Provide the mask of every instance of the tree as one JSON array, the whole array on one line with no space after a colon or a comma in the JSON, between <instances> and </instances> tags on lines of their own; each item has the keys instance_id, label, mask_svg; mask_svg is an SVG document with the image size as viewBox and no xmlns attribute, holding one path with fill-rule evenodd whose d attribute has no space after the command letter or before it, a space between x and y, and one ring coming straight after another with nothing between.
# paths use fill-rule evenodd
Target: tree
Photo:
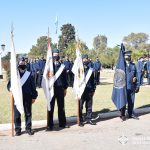
<instances>
[{"instance_id":1,"label":"tree","mask_svg":"<svg viewBox=\"0 0 150 150\"><path fill-rule=\"evenodd\" d=\"M28 54L29 57L33 58L42 56L46 56L47 48L48 50L47 45L48 41L47 36L42 36L37 39L37 44L36 45L32 45L32 48L31 48L29 53ZM51 39L50 38L51 43L51 47L52 49L56 48L56 44L53 44Z\"/></svg>"},{"instance_id":2,"label":"tree","mask_svg":"<svg viewBox=\"0 0 150 150\"><path fill-rule=\"evenodd\" d=\"M113 47L115 48L108 48L104 51L98 56L100 59L102 63L102 66L105 68L109 68L113 69L115 64L116 64L118 58L119 52L119 48L117 47Z\"/></svg>"},{"instance_id":3,"label":"tree","mask_svg":"<svg viewBox=\"0 0 150 150\"><path fill-rule=\"evenodd\" d=\"M12 53L8 52L7 55L5 55L2 59L2 66L6 72L7 74L7 80L11 79L10 78L10 54Z\"/></svg>"},{"instance_id":4,"label":"tree","mask_svg":"<svg viewBox=\"0 0 150 150\"><path fill-rule=\"evenodd\" d=\"M64 58L65 55L67 55L72 58L75 58L76 56L76 48L77 42L75 41L70 43L69 43L67 48L63 51L62 50L61 54ZM85 43L81 41L80 42L80 47L79 47L82 54L89 54L89 50Z\"/></svg>"},{"instance_id":5,"label":"tree","mask_svg":"<svg viewBox=\"0 0 150 150\"><path fill-rule=\"evenodd\" d=\"M137 49L138 47L139 49L140 45L145 44L146 44L146 43L148 40L149 35L145 33L141 33L143 32L139 33L132 33L127 36L124 37L123 40L128 46L131 46Z\"/></svg>"},{"instance_id":6,"label":"tree","mask_svg":"<svg viewBox=\"0 0 150 150\"><path fill-rule=\"evenodd\" d=\"M93 46L94 48L97 52L98 55L99 51L101 51L105 50L107 47L107 37L104 35L99 35L95 37L93 41Z\"/></svg>"},{"instance_id":7,"label":"tree","mask_svg":"<svg viewBox=\"0 0 150 150\"><path fill-rule=\"evenodd\" d=\"M64 24L61 28L61 32L62 32L60 36L59 37L58 48L63 51L65 49L68 47L69 43L73 43L75 40L75 27L70 24Z\"/></svg>"}]
</instances>

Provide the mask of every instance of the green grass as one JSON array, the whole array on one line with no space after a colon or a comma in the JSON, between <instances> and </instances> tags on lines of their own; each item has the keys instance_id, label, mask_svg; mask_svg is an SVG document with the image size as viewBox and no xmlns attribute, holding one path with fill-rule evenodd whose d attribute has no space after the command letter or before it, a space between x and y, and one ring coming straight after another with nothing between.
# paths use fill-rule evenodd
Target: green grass
<instances>
[{"instance_id":1,"label":"green grass","mask_svg":"<svg viewBox=\"0 0 150 150\"><path fill-rule=\"evenodd\" d=\"M104 85L97 86L97 87L93 100L93 112L98 112L96 113L103 111L103 112L116 110L116 109L111 99L112 89L113 84L102 84ZM10 95L6 88L7 82L3 80L0 80L0 124L3 123L7 123L11 122L11 100ZM42 89L37 89L39 94L37 101L33 104L33 120L46 120L47 110L45 97ZM76 116L77 111L77 107L72 90L72 88L68 88L67 93L67 95L65 99L65 105L66 115L67 117L72 116ZM150 86L142 86L139 93L137 95L136 93L135 108L136 108L150 104ZM110 73L102 72L102 76L105 77L111 77L112 79L112 73ZM55 110L54 117L57 118L57 102L55 105ZM85 108L84 111L85 113Z\"/></svg>"}]
</instances>

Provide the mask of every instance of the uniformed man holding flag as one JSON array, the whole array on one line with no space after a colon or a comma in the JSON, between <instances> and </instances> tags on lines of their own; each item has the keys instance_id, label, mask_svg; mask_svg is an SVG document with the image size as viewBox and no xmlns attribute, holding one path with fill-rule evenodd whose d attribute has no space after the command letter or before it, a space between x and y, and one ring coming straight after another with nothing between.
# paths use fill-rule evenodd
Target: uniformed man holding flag
<instances>
[{"instance_id":1,"label":"uniformed man holding flag","mask_svg":"<svg viewBox=\"0 0 150 150\"><path fill-rule=\"evenodd\" d=\"M16 137L21 135L21 114L25 113L25 121L26 131L29 135L33 135L32 126L32 103L34 103L37 97L37 93L33 77L32 78L31 74L27 69L26 63L24 59L19 62L18 67L17 66L16 55L14 43L13 38L13 28L12 26L11 37L11 58L10 62L11 66L11 78L7 86L8 90L11 91L12 95L12 115L15 114L12 116L12 120L15 124ZM13 122L12 123L12 137L13 135ZM14 116L14 119L13 118Z\"/></svg>"},{"instance_id":2,"label":"uniformed man holding flag","mask_svg":"<svg viewBox=\"0 0 150 150\"><path fill-rule=\"evenodd\" d=\"M114 78L114 82L112 95L112 99L114 103L118 110L120 110L120 117L124 122L126 119L126 113L125 115L126 107L127 102L128 104L128 118L139 119L135 116L134 112L134 108L135 92L136 94L139 90L139 86L140 86L137 76L137 72L135 64L132 62L131 57L131 51L127 50L125 50L125 48L123 44L121 44L121 46L117 64L115 71Z\"/></svg>"},{"instance_id":3,"label":"uniformed man holding flag","mask_svg":"<svg viewBox=\"0 0 150 150\"><path fill-rule=\"evenodd\" d=\"M72 71L74 74L74 83L73 87L74 91L78 104L78 110L79 112L77 117L78 125L82 127L83 125L84 127L84 123L88 123L92 125L96 125L95 124L92 120L92 103L93 97L96 87L96 81L95 83L93 68L90 68L89 66L88 55L84 55L82 59L82 57L79 48L79 43L77 44L76 55L76 59L73 66ZM84 102L86 102L86 113L85 122L84 122L82 114L82 111Z\"/></svg>"},{"instance_id":4,"label":"uniformed man holding flag","mask_svg":"<svg viewBox=\"0 0 150 150\"><path fill-rule=\"evenodd\" d=\"M19 60L18 69L18 77L20 81L22 89L21 87L21 89L22 97L19 97L20 99L23 98L23 105L25 116L25 125L26 133L30 135L33 135L34 133L32 130L32 105L35 101L38 95L37 94L36 88L33 77L32 78L31 72L27 71L27 66L25 61L24 58L20 61ZM17 109L16 101L14 104L14 120L15 126L16 136L20 136L21 134L21 114L18 108ZM14 78L11 78L11 85L10 82L9 81L7 88L8 86L8 90L13 92L13 85L14 87L13 82L16 82L12 79ZM15 101L15 96L14 99Z\"/></svg>"}]
</instances>

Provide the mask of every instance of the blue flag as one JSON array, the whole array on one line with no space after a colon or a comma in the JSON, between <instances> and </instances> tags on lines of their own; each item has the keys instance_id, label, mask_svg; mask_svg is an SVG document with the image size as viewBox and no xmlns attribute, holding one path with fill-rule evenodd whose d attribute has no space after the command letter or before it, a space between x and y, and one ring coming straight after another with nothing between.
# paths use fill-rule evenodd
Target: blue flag
<instances>
[{"instance_id":1,"label":"blue flag","mask_svg":"<svg viewBox=\"0 0 150 150\"><path fill-rule=\"evenodd\" d=\"M126 67L125 63L124 54L125 48L123 44L121 44L120 53L118 59L117 65L115 70L114 79L113 87L112 96L112 100L119 111L123 106L125 106L127 102L126 86L126 71L125 73Z\"/></svg>"}]
</instances>

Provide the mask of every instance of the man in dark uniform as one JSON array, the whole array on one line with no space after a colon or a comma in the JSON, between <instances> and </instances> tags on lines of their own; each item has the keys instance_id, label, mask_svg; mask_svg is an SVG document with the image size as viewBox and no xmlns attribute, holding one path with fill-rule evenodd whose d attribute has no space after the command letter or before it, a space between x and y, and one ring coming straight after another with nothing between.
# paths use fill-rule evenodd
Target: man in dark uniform
<instances>
[{"instance_id":1,"label":"man in dark uniform","mask_svg":"<svg viewBox=\"0 0 150 150\"><path fill-rule=\"evenodd\" d=\"M43 72L43 68L45 67L45 62L43 56L42 58L37 60L38 66L39 66L37 80L37 85L40 89L41 88L41 84Z\"/></svg>"},{"instance_id":2,"label":"man in dark uniform","mask_svg":"<svg viewBox=\"0 0 150 150\"><path fill-rule=\"evenodd\" d=\"M92 68L94 67L94 64L91 58L88 58L88 63L89 61L88 66Z\"/></svg>"},{"instance_id":3,"label":"man in dark uniform","mask_svg":"<svg viewBox=\"0 0 150 150\"><path fill-rule=\"evenodd\" d=\"M32 130L32 105L35 101L38 95L36 89L33 77L32 77L30 72L27 71L27 68L25 60L23 58L23 60L19 62L18 68L21 79L23 76L28 74L28 77L26 77L26 81L24 83L22 87L23 101L24 110L25 114L25 118L26 132L27 133L30 135L32 135L34 134ZM21 134L21 115L19 111L17 109L15 105L14 106L14 120L15 126L16 136L20 136ZM10 80L7 86L8 90L11 91L10 86L11 88L10 82Z\"/></svg>"},{"instance_id":4,"label":"man in dark uniform","mask_svg":"<svg viewBox=\"0 0 150 150\"><path fill-rule=\"evenodd\" d=\"M96 82L98 86L100 83L100 76L101 64L98 58L97 57L95 62L94 62L95 76Z\"/></svg>"},{"instance_id":5,"label":"man in dark uniform","mask_svg":"<svg viewBox=\"0 0 150 150\"><path fill-rule=\"evenodd\" d=\"M144 64L143 57L139 58L139 59L137 63L137 72L139 83L141 86L143 84L144 74Z\"/></svg>"},{"instance_id":6,"label":"man in dark uniform","mask_svg":"<svg viewBox=\"0 0 150 150\"><path fill-rule=\"evenodd\" d=\"M127 50L123 53L125 53L126 71L126 86L127 94L128 110L128 116L129 118L138 119L138 118L139 117L135 116L134 111L134 107L135 93L139 92L139 87L140 85L137 77L137 73L136 66L131 60L131 51L129 50ZM126 119L125 115L126 107L125 105L120 111L121 111L121 116L120 118L124 121Z\"/></svg>"},{"instance_id":7,"label":"man in dark uniform","mask_svg":"<svg viewBox=\"0 0 150 150\"><path fill-rule=\"evenodd\" d=\"M38 59L34 59L33 65L34 77L36 87L38 86L37 79L38 81L38 76L39 68Z\"/></svg>"},{"instance_id":8,"label":"man in dark uniform","mask_svg":"<svg viewBox=\"0 0 150 150\"><path fill-rule=\"evenodd\" d=\"M96 83L94 77L94 73L93 71L87 83L83 93L81 97L80 102L79 112L80 122L79 126L81 126L81 127L86 123L93 125L96 125L96 123L95 123L91 120L92 118L92 105L93 97L96 87ZM90 68L89 66L88 55L84 55L83 57L83 61L85 76L87 75ZM86 102L86 106L85 104L86 109L86 113L85 122L83 123L82 111L84 102Z\"/></svg>"},{"instance_id":9,"label":"man in dark uniform","mask_svg":"<svg viewBox=\"0 0 150 150\"><path fill-rule=\"evenodd\" d=\"M67 75L67 78L68 86L71 87L71 79L70 75L71 69L71 64L68 56L66 56L64 62L62 63L64 63Z\"/></svg>"},{"instance_id":10,"label":"man in dark uniform","mask_svg":"<svg viewBox=\"0 0 150 150\"><path fill-rule=\"evenodd\" d=\"M150 60L148 55L146 68L147 70L147 77L148 85L150 85Z\"/></svg>"},{"instance_id":11,"label":"man in dark uniform","mask_svg":"<svg viewBox=\"0 0 150 150\"><path fill-rule=\"evenodd\" d=\"M25 58L26 66L27 71L31 71L30 66L30 64L28 58Z\"/></svg>"},{"instance_id":12,"label":"man in dark uniform","mask_svg":"<svg viewBox=\"0 0 150 150\"><path fill-rule=\"evenodd\" d=\"M54 123L53 122L53 115L54 111L55 101L57 98L58 111L59 127L63 128L67 128L70 127L66 125L66 121L65 110L64 98L66 94L68 86L66 75L66 71L65 68L57 79L54 84L54 95L50 103L51 109L49 112L48 124L48 128L47 131L53 130ZM59 61L60 57L59 56L59 51L58 49L54 49L53 52L53 58L54 64L53 62L54 70L54 75L55 75L57 71L58 71L61 66L61 63ZM49 76L47 77L51 77L51 73L47 75Z\"/></svg>"},{"instance_id":13,"label":"man in dark uniform","mask_svg":"<svg viewBox=\"0 0 150 150\"><path fill-rule=\"evenodd\" d=\"M70 71L71 69L70 73L70 77L71 87L73 87L74 75L72 71L72 68L74 64L73 59L72 57L70 60L71 67L70 65Z\"/></svg>"}]
</instances>

